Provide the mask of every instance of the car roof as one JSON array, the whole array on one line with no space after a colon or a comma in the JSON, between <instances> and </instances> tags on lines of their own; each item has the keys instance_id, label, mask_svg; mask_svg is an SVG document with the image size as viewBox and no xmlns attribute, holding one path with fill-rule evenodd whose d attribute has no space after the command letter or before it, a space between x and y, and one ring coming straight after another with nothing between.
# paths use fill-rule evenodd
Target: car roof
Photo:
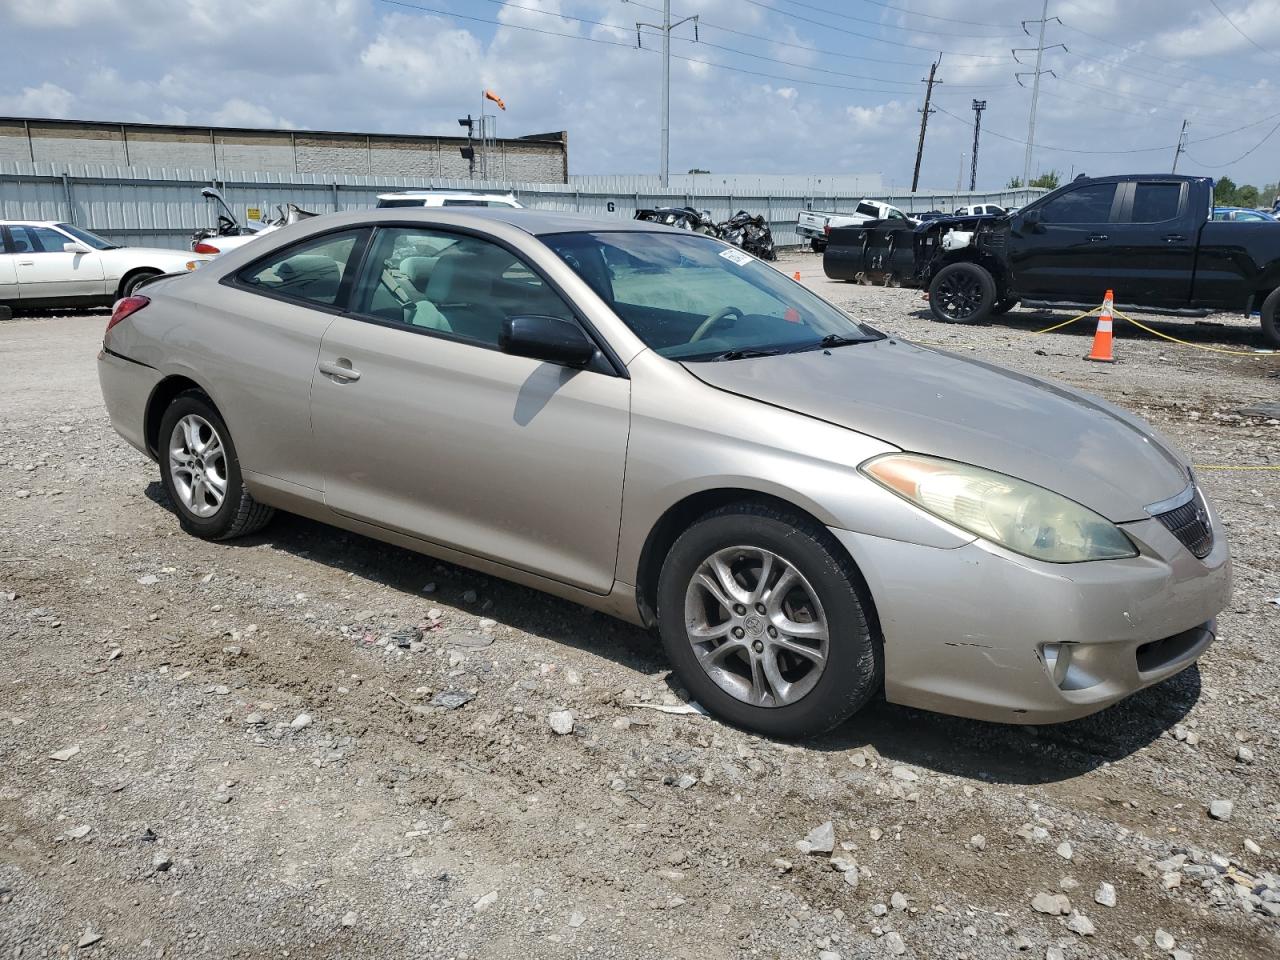
<instances>
[{"instance_id":1,"label":"car roof","mask_svg":"<svg viewBox=\"0 0 1280 960\"><path fill-rule=\"evenodd\" d=\"M328 218L341 217L342 224L359 225L392 222L402 223L420 221L424 223L455 224L462 226L483 227L494 221L507 224L533 236L585 231L672 232L687 235L691 232L652 222L618 218L595 217L559 211L523 208L483 207L401 207L397 208L373 208L357 212L321 215ZM316 225L319 217L304 222Z\"/></svg>"},{"instance_id":2,"label":"car roof","mask_svg":"<svg viewBox=\"0 0 1280 960\"><path fill-rule=\"evenodd\" d=\"M61 225L64 221L52 220L41 220L24 219L20 220L0 220L0 225L8 225L6 226L21 225L46 226L52 227Z\"/></svg>"}]
</instances>

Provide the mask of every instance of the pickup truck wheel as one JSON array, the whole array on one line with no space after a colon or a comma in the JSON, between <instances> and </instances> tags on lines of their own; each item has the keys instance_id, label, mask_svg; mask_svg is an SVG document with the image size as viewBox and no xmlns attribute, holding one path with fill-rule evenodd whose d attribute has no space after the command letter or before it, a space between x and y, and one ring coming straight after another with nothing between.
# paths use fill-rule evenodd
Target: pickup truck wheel
<instances>
[{"instance_id":1,"label":"pickup truck wheel","mask_svg":"<svg viewBox=\"0 0 1280 960\"><path fill-rule=\"evenodd\" d=\"M967 261L947 265L933 277L929 289L930 310L938 321L968 324L979 323L991 315L997 296L995 281L989 272L979 265Z\"/></svg>"},{"instance_id":2,"label":"pickup truck wheel","mask_svg":"<svg viewBox=\"0 0 1280 960\"><path fill-rule=\"evenodd\" d=\"M1018 304L1018 299L1014 298L1006 298L996 302L992 309L992 316L1002 315L1006 313Z\"/></svg>"},{"instance_id":3,"label":"pickup truck wheel","mask_svg":"<svg viewBox=\"0 0 1280 960\"><path fill-rule=\"evenodd\" d=\"M811 239L810 242L811 250L816 253L821 253L825 251L828 241L815 239Z\"/></svg>"},{"instance_id":4,"label":"pickup truck wheel","mask_svg":"<svg viewBox=\"0 0 1280 960\"><path fill-rule=\"evenodd\" d=\"M1261 308L1261 325L1264 338L1270 347L1280 349L1280 288L1271 292L1264 302Z\"/></svg>"}]
</instances>

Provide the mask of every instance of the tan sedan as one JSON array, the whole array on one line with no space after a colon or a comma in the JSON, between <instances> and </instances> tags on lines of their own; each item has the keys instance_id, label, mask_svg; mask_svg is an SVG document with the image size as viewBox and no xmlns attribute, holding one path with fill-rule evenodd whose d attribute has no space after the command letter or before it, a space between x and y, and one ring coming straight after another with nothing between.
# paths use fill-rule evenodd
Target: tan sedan
<instances>
[{"instance_id":1,"label":"tan sedan","mask_svg":"<svg viewBox=\"0 0 1280 960\"><path fill-rule=\"evenodd\" d=\"M650 224L588 220L527 210L392 210L325 216L284 228L185 277L157 281L116 305L99 359L104 398L118 432L155 460L183 528L210 540L245 535L283 509L526 584L657 629L682 684L719 717L777 736L812 735L842 722L882 689L889 701L1012 723L1077 718L1188 667L1210 645L1231 584L1227 543L1184 458L1140 420L1097 399L993 366L887 337L849 317L769 266L717 240Z\"/></svg>"}]
</instances>

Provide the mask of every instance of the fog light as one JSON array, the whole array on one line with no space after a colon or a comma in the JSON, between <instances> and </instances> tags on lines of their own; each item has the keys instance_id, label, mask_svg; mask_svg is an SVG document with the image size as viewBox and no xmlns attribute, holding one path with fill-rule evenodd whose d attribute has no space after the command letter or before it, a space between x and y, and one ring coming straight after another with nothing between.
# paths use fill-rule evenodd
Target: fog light
<instances>
[{"instance_id":1,"label":"fog light","mask_svg":"<svg viewBox=\"0 0 1280 960\"><path fill-rule=\"evenodd\" d=\"M1101 670L1102 664L1098 662L1101 651L1089 645L1055 643L1042 645L1042 658L1055 686L1064 691L1076 691L1086 689L1102 682Z\"/></svg>"},{"instance_id":2,"label":"fog light","mask_svg":"<svg viewBox=\"0 0 1280 960\"><path fill-rule=\"evenodd\" d=\"M1070 645L1060 644L1046 644L1043 648L1044 662L1056 686L1062 688L1067 677L1072 657L1072 649Z\"/></svg>"}]
</instances>

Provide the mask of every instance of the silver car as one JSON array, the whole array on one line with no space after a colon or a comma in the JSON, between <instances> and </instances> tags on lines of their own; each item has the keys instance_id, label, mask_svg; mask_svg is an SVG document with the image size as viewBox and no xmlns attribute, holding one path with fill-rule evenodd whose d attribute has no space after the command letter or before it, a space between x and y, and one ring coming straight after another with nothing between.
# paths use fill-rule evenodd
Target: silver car
<instances>
[{"instance_id":1,"label":"silver car","mask_svg":"<svg viewBox=\"0 0 1280 960\"><path fill-rule=\"evenodd\" d=\"M156 461L183 529L211 540L247 535L284 509L546 591L657 630L679 680L699 702L724 719L774 736L810 736L842 722L882 690L888 701L992 721L1045 723L1083 716L1189 667L1211 643L1231 585L1224 533L1183 456L1142 421L1093 397L988 364L883 336L741 250L702 236L642 222L598 221L527 210L394 210L325 216L284 228L188 276L158 281L115 305L99 360L103 396L117 431Z\"/></svg>"}]
</instances>

